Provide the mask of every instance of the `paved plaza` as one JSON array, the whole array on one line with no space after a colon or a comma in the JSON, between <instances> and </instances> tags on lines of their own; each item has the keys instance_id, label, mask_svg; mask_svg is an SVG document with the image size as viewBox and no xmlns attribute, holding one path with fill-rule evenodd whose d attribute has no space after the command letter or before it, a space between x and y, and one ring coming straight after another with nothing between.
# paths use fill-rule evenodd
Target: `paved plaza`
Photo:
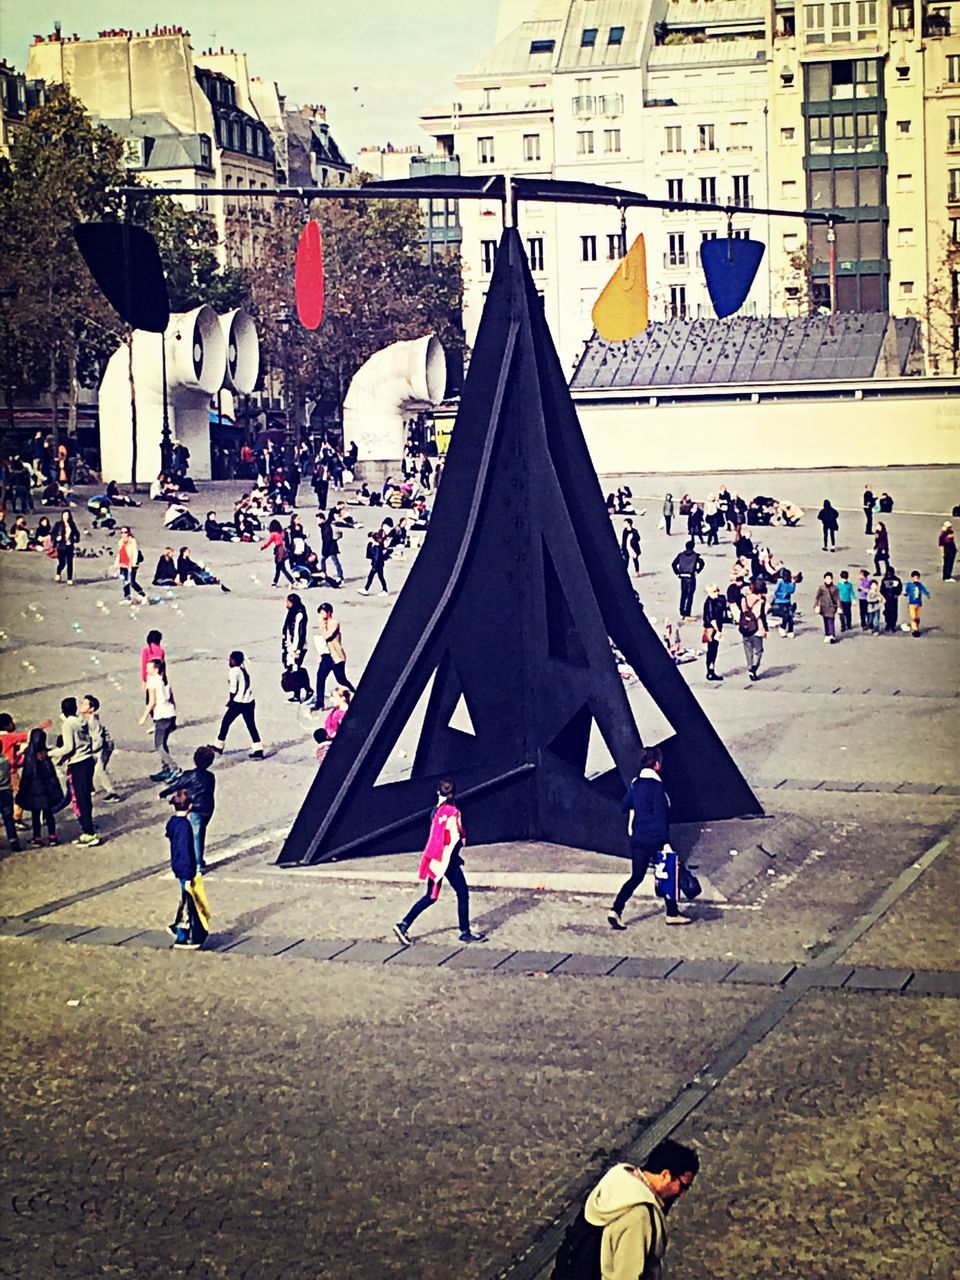
<instances>
[{"instance_id":1,"label":"paved plaza","mask_svg":"<svg viewBox=\"0 0 960 1280\"><path fill-rule=\"evenodd\" d=\"M281 872L275 855L312 777L314 719L279 692L282 591L255 544L207 544L199 534L179 535L232 589L184 589L133 610L122 604L102 534L84 541L105 554L77 561L77 586L58 587L40 555L2 556L1 700L23 729L56 712L65 693L96 692L118 745L113 767L125 801L95 812L104 843L7 854L0 862L0 1089L3 1129L0 1274L31 1280L98 1276L356 1280L544 1280L565 1218L607 1163L638 1157L667 1133L698 1145L703 1173L671 1220L671 1280L952 1280L960 1274L956 1114L960 977L957 735L960 586L940 583L936 535L960 496L960 471L920 469L778 475L603 478L605 492L625 479L643 510L640 594L650 619L676 615L677 586L667 566L684 541L656 529L663 492L707 494L719 485L798 501L808 512L799 528L769 530L772 549L803 574L797 639L770 636L759 683L749 683L739 642L725 635L718 664L723 684L706 685L702 658L681 668L763 804L765 818L675 831L705 885L690 929L667 929L647 883L626 909L627 932L612 933L604 916L626 865L619 859L548 846L492 846L466 850L475 926L489 935L482 947L458 944L452 894L415 925L415 946L401 950L390 929L416 894L416 857L374 858ZM214 735L226 696L226 653L239 646L248 656L268 759L251 761L240 723L216 766L218 807L208 838L213 931L206 953L172 953L166 928L175 907L151 744L140 726L139 648L149 627L162 630L181 719L170 749L181 764ZM850 635L827 647L811 605L823 569L871 567L858 501L865 479L895 495L891 558L903 576L919 567L931 591L923 637ZM353 679L361 673L395 597L361 597L364 532L344 534L345 588L334 595ZM151 570L163 538L158 503L129 513ZM822 555L815 514L825 496L842 512L838 553ZM191 507L228 517L240 483L204 485ZM707 548L701 585L728 582L732 548ZM656 736L658 713L635 682L627 688L641 727ZM393 777L410 764L412 728L390 761ZM391 589L401 586L411 561L387 564ZM683 639L698 651L700 628L690 625ZM327 592L304 592L311 614Z\"/></svg>"}]
</instances>

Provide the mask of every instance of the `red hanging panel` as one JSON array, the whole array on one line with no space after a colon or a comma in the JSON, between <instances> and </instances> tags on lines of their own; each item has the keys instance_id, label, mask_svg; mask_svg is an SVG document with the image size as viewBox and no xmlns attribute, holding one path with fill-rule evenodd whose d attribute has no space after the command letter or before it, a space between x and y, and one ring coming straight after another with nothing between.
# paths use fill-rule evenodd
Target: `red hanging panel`
<instances>
[{"instance_id":1,"label":"red hanging panel","mask_svg":"<svg viewBox=\"0 0 960 1280\"><path fill-rule=\"evenodd\" d=\"M324 309L324 272L322 240L319 225L316 220L311 219L306 222L299 239L295 267L295 294L297 314L302 325L309 330L316 330L322 322Z\"/></svg>"}]
</instances>

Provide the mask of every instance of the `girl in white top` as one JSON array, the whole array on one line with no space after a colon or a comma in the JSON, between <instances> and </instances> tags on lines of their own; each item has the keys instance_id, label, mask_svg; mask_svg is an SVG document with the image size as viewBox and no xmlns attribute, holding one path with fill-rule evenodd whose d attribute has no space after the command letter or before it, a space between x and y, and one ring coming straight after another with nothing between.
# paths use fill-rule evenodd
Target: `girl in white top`
<instances>
[{"instance_id":1,"label":"girl in white top","mask_svg":"<svg viewBox=\"0 0 960 1280\"><path fill-rule=\"evenodd\" d=\"M212 749L222 756L229 727L238 716L243 719L251 738L252 748L249 758L262 760L264 756L263 747L255 720L255 699L251 678L245 666L244 654L240 651L232 651L228 659L229 676L228 697L217 740Z\"/></svg>"},{"instance_id":2,"label":"girl in white top","mask_svg":"<svg viewBox=\"0 0 960 1280\"><path fill-rule=\"evenodd\" d=\"M163 767L159 773L150 776L153 781L171 781L182 772L168 752L167 744L170 734L176 727L176 705L172 688L167 679L165 662L159 658L148 662L146 687L147 703L140 721L141 725L151 716L154 724L154 746L160 755Z\"/></svg>"}]
</instances>

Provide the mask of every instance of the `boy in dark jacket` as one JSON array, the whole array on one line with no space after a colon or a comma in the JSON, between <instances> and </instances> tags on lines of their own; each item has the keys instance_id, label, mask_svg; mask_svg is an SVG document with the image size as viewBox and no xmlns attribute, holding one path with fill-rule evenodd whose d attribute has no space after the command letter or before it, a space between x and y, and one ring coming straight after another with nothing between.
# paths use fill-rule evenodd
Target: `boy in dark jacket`
<instances>
[{"instance_id":1,"label":"boy in dark jacket","mask_svg":"<svg viewBox=\"0 0 960 1280\"><path fill-rule=\"evenodd\" d=\"M653 862L660 851L669 847L669 805L660 776L663 764L663 757L659 747L645 749L641 757L639 774L631 783L622 803L622 811L628 814L628 831L631 849L632 872L619 891L607 918L612 928L620 931L626 927L622 920L622 912L627 902L641 882L649 865ZM676 900L672 898L665 898L667 924L682 925L692 923L688 917L680 915Z\"/></svg>"},{"instance_id":2,"label":"boy in dark jacket","mask_svg":"<svg viewBox=\"0 0 960 1280\"><path fill-rule=\"evenodd\" d=\"M202 874L206 869L204 857L206 831L215 809L215 794L216 780L211 770L216 754L212 748L204 745L197 748L193 757L195 767L179 775L175 782L159 793L159 798L163 799L182 789L186 791L190 801L189 821L193 832L197 870Z\"/></svg>"},{"instance_id":3,"label":"boy in dark jacket","mask_svg":"<svg viewBox=\"0 0 960 1280\"><path fill-rule=\"evenodd\" d=\"M174 923L169 926L174 938L174 948L199 949L209 934L201 919L195 892L197 868L193 830L189 820L190 800L186 790L178 789L173 797L174 814L168 820L165 831L170 847L171 869L180 884L181 894L179 909Z\"/></svg>"}]
</instances>

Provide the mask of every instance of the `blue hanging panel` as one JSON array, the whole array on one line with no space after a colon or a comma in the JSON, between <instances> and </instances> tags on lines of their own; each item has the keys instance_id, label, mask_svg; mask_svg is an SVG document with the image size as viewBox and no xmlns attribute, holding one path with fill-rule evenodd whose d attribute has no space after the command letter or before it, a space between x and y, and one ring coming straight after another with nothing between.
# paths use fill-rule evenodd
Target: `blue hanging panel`
<instances>
[{"instance_id":1,"label":"blue hanging panel","mask_svg":"<svg viewBox=\"0 0 960 1280\"><path fill-rule=\"evenodd\" d=\"M757 273L765 248L764 243L751 239L718 238L703 241L700 247L700 258L710 298L719 319L737 312L745 301Z\"/></svg>"}]
</instances>

